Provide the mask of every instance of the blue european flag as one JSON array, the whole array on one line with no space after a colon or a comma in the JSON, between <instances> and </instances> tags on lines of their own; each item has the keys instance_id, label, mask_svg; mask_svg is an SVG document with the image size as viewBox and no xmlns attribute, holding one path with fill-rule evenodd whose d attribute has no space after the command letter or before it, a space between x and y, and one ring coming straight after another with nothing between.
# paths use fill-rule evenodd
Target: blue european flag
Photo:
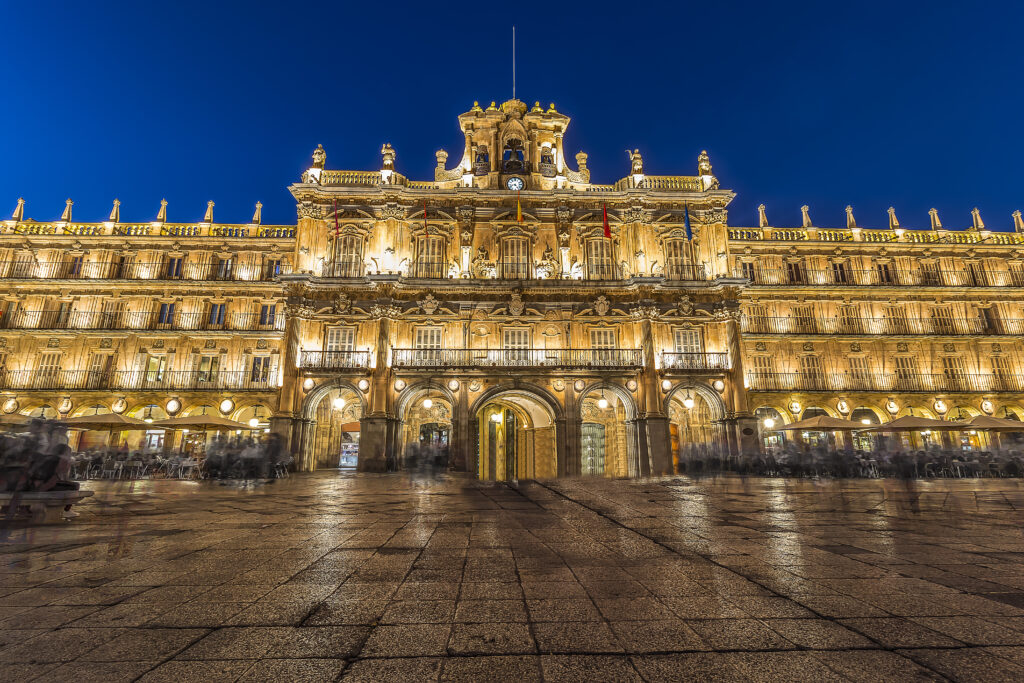
<instances>
[{"instance_id":1,"label":"blue european flag","mask_svg":"<svg viewBox=\"0 0 1024 683\"><path fill-rule=\"evenodd\" d=\"M684 224L686 235L688 239L692 239L692 232L690 220L688 212L688 206L684 204Z\"/></svg>"}]
</instances>

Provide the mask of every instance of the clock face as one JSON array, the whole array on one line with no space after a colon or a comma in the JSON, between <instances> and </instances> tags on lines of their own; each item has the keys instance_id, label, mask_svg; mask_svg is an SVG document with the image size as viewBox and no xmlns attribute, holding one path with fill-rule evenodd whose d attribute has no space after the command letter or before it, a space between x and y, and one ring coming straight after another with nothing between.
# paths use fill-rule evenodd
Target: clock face
<instances>
[{"instance_id":1,"label":"clock face","mask_svg":"<svg viewBox=\"0 0 1024 683\"><path fill-rule=\"evenodd\" d=\"M514 191L519 191L523 189L525 185L523 180L518 177L511 177L506 181L507 189Z\"/></svg>"}]
</instances>

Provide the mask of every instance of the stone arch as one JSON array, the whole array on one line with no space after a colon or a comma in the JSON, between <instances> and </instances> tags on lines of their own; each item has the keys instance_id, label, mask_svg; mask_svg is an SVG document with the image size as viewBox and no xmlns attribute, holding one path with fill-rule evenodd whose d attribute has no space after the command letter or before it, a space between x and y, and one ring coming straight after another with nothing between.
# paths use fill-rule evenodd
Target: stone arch
<instances>
[{"instance_id":1,"label":"stone arch","mask_svg":"<svg viewBox=\"0 0 1024 683\"><path fill-rule=\"evenodd\" d=\"M725 422L727 414L725 404L721 394L708 385L700 382L680 383L671 389L664 398L664 411L668 419L667 424L669 449L675 471L687 470L696 462L703 462L708 458L719 458L728 453L729 434ZM706 423L695 420L693 410L698 410L698 406L688 409L680 421L678 409L673 412L673 402L681 403L688 393L692 393L706 405L710 413L706 418ZM692 439L684 441L684 434L689 434Z\"/></svg>"},{"instance_id":2,"label":"stone arch","mask_svg":"<svg viewBox=\"0 0 1024 683\"><path fill-rule=\"evenodd\" d=\"M719 420L725 419L726 415L726 406L720 394L711 387L702 383L690 383L686 384L680 384L672 388L666 395L663 402L663 409L667 415L670 403L677 393L681 391L691 390L698 394L713 407L715 414L712 419ZM788 411L779 411L785 415L789 415Z\"/></svg>"},{"instance_id":3,"label":"stone arch","mask_svg":"<svg viewBox=\"0 0 1024 683\"><path fill-rule=\"evenodd\" d=\"M316 386L308 392L302 403L301 414L302 419L306 420L310 420L314 419L315 411L318 404L332 389L350 389L360 400L362 409L365 413L367 407L365 394L351 381L339 378L322 383Z\"/></svg>"},{"instance_id":4,"label":"stone arch","mask_svg":"<svg viewBox=\"0 0 1024 683\"><path fill-rule=\"evenodd\" d=\"M562 407L550 393L540 387L520 383L513 385L498 385L491 387L476 398L468 412L469 433L475 435L476 448L471 449L474 460L470 469L483 479L503 479L506 475L498 476L499 472L509 472L513 469L521 477L555 477L564 471L565 422ZM504 432L517 444L516 459L499 466L500 459L494 447L494 436L503 432L491 432L486 409L499 406L495 414L506 416L510 410L519 416L515 432ZM499 419L496 430L507 429L508 421ZM496 440L501 443L503 436Z\"/></svg>"},{"instance_id":5,"label":"stone arch","mask_svg":"<svg viewBox=\"0 0 1024 683\"><path fill-rule=\"evenodd\" d=\"M316 386L306 394L303 400L300 411L301 420L297 428L298 432L298 444L295 450L298 469L305 471L309 471L315 468L316 456L316 448L317 410L323 400L327 398L332 391L341 390L349 391L356 396L359 401L361 415L366 415L367 403L366 395L351 381L339 378L334 378ZM273 414L273 406L269 405L270 410Z\"/></svg>"},{"instance_id":6,"label":"stone arch","mask_svg":"<svg viewBox=\"0 0 1024 683\"><path fill-rule=\"evenodd\" d=\"M648 457L646 462L641 462L642 455L646 450L641 443L641 430L639 426L639 409L632 393L622 385L605 380L599 380L588 385L577 394L576 413L574 417L575 441L578 446L575 451L570 474L581 474L584 470L584 455L587 448L583 428L585 422L590 423L584 416L585 402L592 394L608 392L622 403L624 410L624 434L620 432L620 439L624 439L625 472L617 472L620 476L624 474L631 477L638 477L651 473L651 464ZM605 432L607 436L607 426Z\"/></svg>"},{"instance_id":7,"label":"stone arch","mask_svg":"<svg viewBox=\"0 0 1024 683\"><path fill-rule=\"evenodd\" d=\"M458 401L455 396L442 382L433 379L429 379L407 385L400 393L395 402L395 414L400 421L404 419L405 415L413 401L420 396L428 392L439 394L452 405L453 413Z\"/></svg>"}]
</instances>

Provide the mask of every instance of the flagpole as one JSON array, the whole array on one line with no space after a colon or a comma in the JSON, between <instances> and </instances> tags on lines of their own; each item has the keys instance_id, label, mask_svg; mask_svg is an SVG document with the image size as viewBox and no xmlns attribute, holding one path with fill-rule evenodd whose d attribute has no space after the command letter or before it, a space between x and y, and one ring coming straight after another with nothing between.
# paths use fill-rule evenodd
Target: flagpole
<instances>
[{"instance_id":1,"label":"flagpole","mask_svg":"<svg viewBox=\"0 0 1024 683\"><path fill-rule=\"evenodd\" d=\"M515 40L515 27L513 24L512 31L512 64L513 86L512 100L516 99L516 69Z\"/></svg>"}]
</instances>

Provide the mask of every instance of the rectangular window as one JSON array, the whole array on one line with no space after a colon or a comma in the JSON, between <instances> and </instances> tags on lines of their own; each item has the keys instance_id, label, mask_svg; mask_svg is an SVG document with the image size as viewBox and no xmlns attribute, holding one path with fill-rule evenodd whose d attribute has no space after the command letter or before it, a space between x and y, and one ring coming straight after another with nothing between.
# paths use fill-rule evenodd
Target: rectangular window
<instances>
[{"instance_id":1,"label":"rectangular window","mask_svg":"<svg viewBox=\"0 0 1024 683\"><path fill-rule=\"evenodd\" d=\"M199 358L197 373L197 381L204 383L216 382L219 369L220 358L219 355L204 355Z\"/></svg>"},{"instance_id":2,"label":"rectangular window","mask_svg":"<svg viewBox=\"0 0 1024 683\"><path fill-rule=\"evenodd\" d=\"M502 252L501 265L501 277L505 279L529 279L530 272L529 241L524 238L504 238L501 244Z\"/></svg>"},{"instance_id":3,"label":"rectangular window","mask_svg":"<svg viewBox=\"0 0 1024 683\"><path fill-rule=\"evenodd\" d=\"M916 358L909 356L900 356L895 358L895 375L896 389L913 391L917 389L920 383L920 378Z\"/></svg>"},{"instance_id":4,"label":"rectangular window","mask_svg":"<svg viewBox=\"0 0 1024 683\"><path fill-rule=\"evenodd\" d=\"M207 322L209 326L214 327L222 326L224 324L226 303L210 303L208 311Z\"/></svg>"},{"instance_id":5,"label":"rectangular window","mask_svg":"<svg viewBox=\"0 0 1024 683\"><path fill-rule=\"evenodd\" d=\"M266 261L264 269L264 279L271 279L281 274L281 259L271 259Z\"/></svg>"},{"instance_id":6,"label":"rectangular window","mask_svg":"<svg viewBox=\"0 0 1024 683\"><path fill-rule=\"evenodd\" d=\"M169 257L167 261L166 269L165 273L167 278L174 279L180 279L182 274L183 258L181 257Z\"/></svg>"},{"instance_id":7,"label":"rectangular window","mask_svg":"<svg viewBox=\"0 0 1024 683\"><path fill-rule=\"evenodd\" d=\"M813 334L817 332L817 326L813 306L794 306L793 311L794 327L793 331L799 334Z\"/></svg>"},{"instance_id":8,"label":"rectangular window","mask_svg":"<svg viewBox=\"0 0 1024 683\"><path fill-rule=\"evenodd\" d=\"M264 383L268 381L270 374L270 356L254 356L252 362L250 380L255 383Z\"/></svg>"},{"instance_id":9,"label":"rectangular window","mask_svg":"<svg viewBox=\"0 0 1024 683\"><path fill-rule=\"evenodd\" d=\"M748 332L756 334L769 332L769 320L766 315L766 310L763 305L755 304L747 307L745 312L748 328Z\"/></svg>"},{"instance_id":10,"label":"rectangular window","mask_svg":"<svg viewBox=\"0 0 1024 683\"><path fill-rule=\"evenodd\" d=\"M978 262L968 262L967 276L969 286L984 287L988 286L988 278L987 273L982 263Z\"/></svg>"},{"instance_id":11,"label":"rectangular window","mask_svg":"<svg viewBox=\"0 0 1024 683\"><path fill-rule=\"evenodd\" d=\"M884 308L886 321L886 330L888 334L905 335L909 333L909 328L905 310L900 306L888 306Z\"/></svg>"},{"instance_id":12,"label":"rectangular window","mask_svg":"<svg viewBox=\"0 0 1024 683\"><path fill-rule=\"evenodd\" d=\"M325 350L330 352L345 351L350 351L354 350L355 327L332 327L327 329Z\"/></svg>"},{"instance_id":13,"label":"rectangular window","mask_svg":"<svg viewBox=\"0 0 1024 683\"><path fill-rule=\"evenodd\" d=\"M614 359L614 353L612 350L617 348L617 338L616 331L611 329L592 329L590 332L590 340L593 356L595 360L605 363L611 363Z\"/></svg>"},{"instance_id":14,"label":"rectangular window","mask_svg":"<svg viewBox=\"0 0 1024 683\"><path fill-rule=\"evenodd\" d=\"M82 272L83 260L83 256L75 256L70 259L68 277L76 278L81 276Z\"/></svg>"},{"instance_id":15,"label":"rectangular window","mask_svg":"<svg viewBox=\"0 0 1024 683\"><path fill-rule=\"evenodd\" d=\"M690 280L695 279L694 270L691 266L691 261L687 255L688 249L688 241L680 239L672 239L665 242L665 253L666 257L665 270L666 275L669 279L680 280ZM748 265L744 263L743 266Z\"/></svg>"},{"instance_id":16,"label":"rectangular window","mask_svg":"<svg viewBox=\"0 0 1024 683\"><path fill-rule=\"evenodd\" d=\"M166 360L166 357L162 355L149 355L146 362L145 379L147 383L159 382L163 380Z\"/></svg>"},{"instance_id":17,"label":"rectangular window","mask_svg":"<svg viewBox=\"0 0 1024 683\"><path fill-rule=\"evenodd\" d=\"M335 247L337 251L333 277L360 277L362 273L363 259L362 255L363 239L357 235L345 235L335 238Z\"/></svg>"},{"instance_id":18,"label":"rectangular window","mask_svg":"<svg viewBox=\"0 0 1024 683\"><path fill-rule=\"evenodd\" d=\"M932 320L934 333L942 335L951 335L956 334L956 325L950 307L937 307L932 309Z\"/></svg>"},{"instance_id":19,"label":"rectangular window","mask_svg":"<svg viewBox=\"0 0 1024 683\"><path fill-rule=\"evenodd\" d=\"M859 334L863 333L863 329L859 315L859 308L855 305L844 305L838 307L838 315L839 329L836 331L841 334Z\"/></svg>"},{"instance_id":20,"label":"rectangular window","mask_svg":"<svg viewBox=\"0 0 1024 683\"><path fill-rule=\"evenodd\" d=\"M40 388L50 387L54 387L60 374L61 368L62 354L59 352L46 352L39 355L35 378Z\"/></svg>"},{"instance_id":21,"label":"rectangular window","mask_svg":"<svg viewBox=\"0 0 1024 683\"><path fill-rule=\"evenodd\" d=\"M927 263L921 263L920 269L921 281L921 285L928 286L943 286L942 278L937 264L933 262Z\"/></svg>"},{"instance_id":22,"label":"rectangular window","mask_svg":"<svg viewBox=\"0 0 1024 683\"><path fill-rule=\"evenodd\" d=\"M789 284L804 284L806 281L804 270L803 263L799 261L790 261L786 263L787 280Z\"/></svg>"},{"instance_id":23,"label":"rectangular window","mask_svg":"<svg viewBox=\"0 0 1024 683\"><path fill-rule=\"evenodd\" d=\"M415 277L430 278L445 278L447 269L445 262L445 246L444 239L439 236L425 236L417 239L417 260L414 271Z\"/></svg>"},{"instance_id":24,"label":"rectangular window","mask_svg":"<svg viewBox=\"0 0 1024 683\"><path fill-rule=\"evenodd\" d=\"M587 273L588 279L614 279L614 266L611 243L606 237L598 239L591 239L586 242Z\"/></svg>"},{"instance_id":25,"label":"rectangular window","mask_svg":"<svg viewBox=\"0 0 1024 683\"><path fill-rule=\"evenodd\" d=\"M820 357L815 355L805 355L800 357L801 372L805 380L818 380L823 376Z\"/></svg>"},{"instance_id":26,"label":"rectangular window","mask_svg":"<svg viewBox=\"0 0 1024 683\"><path fill-rule=\"evenodd\" d=\"M752 356L752 368L749 376L752 389L761 390L779 390L779 378L774 371L774 366L772 356Z\"/></svg>"},{"instance_id":27,"label":"rectangular window","mask_svg":"<svg viewBox=\"0 0 1024 683\"><path fill-rule=\"evenodd\" d=\"M163 325L172 325L174 321L175 303L160 303L159 306L157 323Z\"/></svg>"},{"instance_id":28,"label":"rectangular window","mask_svg":"<svg viewBox=\"0 0 1024 683\"><path fill-rule=\"evenodd\" d=\"M694 354L703 354L703 347L701 329L685 328L678 328L674 330L674 349L677 353Z\"/></svg>"},{"instance_id":29,"label":"rectangular window","mask_svg":"<svg viewBox=\"0 0 1024 683\"><path fill-rule=\"evenodd\" d=\"M1009 368L1006 357L1002 356L990 356L990 365L993 385L991 390L998 391L1019 391L1019 387L1015 386Z\"/></svg>"},{"instance_id":30,"label":"rectangular window","mask_svg":"<svg viewBox=\"0 0 1024 683\"><path fill-rule=\"evenodd\" d=\"M870 372L866 356L852 356L848 358L850 377L854 380L862 383L870 379ZM861 389L869 389L869 387L858 384L852 388Z\"/></svg>"},{"instance_id":31,"label":"rectangular window","mask_svg":"<svg viewBox=\"0 0 1024 683\"><path fill-rule=\"evenodd\" d=\"M1009 265L1010 280L1013 287L1024 287L1024 265L1018 263L1014 263Z\"/></svg>"},{"instance_id":32,"label":"rectangular window","mask_svg":"<svg viewBox=\"0 0 1024 683\"><path fill-rule=\"evenodd\" d=\"M876 272L877 284L886 285L890 285L895 284L893 272L890 264L886 262L877 263L875 268Z\"/></svg>"},{"instance_id":33,"label":"rectangular window","mask_svg":"<svg viewBox=\"0 0 1024 683\"><path fill-rule=\"evenodd\" d=\"M109 353L97 353L90 357L87 374L85 381L85 386L89 388L99 388L105 385L109 378L113 363L113 355Z\"/></svg>"},{"instance_id":34,"label":"rectangular window","mask_svg":"<svg viewBox=\"0 0 1024 683\"><path fill-rule=\"evenodd\" d=\"M530 339L530 330L525 328L507 328L503 330L503 349L527 349L531 348Z\"/></svg>"},{"instance_id":35,"label":"rectangular window","mask_svg":"<svg viewBox=\"0 0 1024 683\"><path fill-rule=\"evenodd\" d=\"M833 284L849 284L850 282L848 267L846 262L831 262L832 280Z\"/></svg>"},{"instance_id":36,"label":"rectangular window","mask_svg":"<svg viewBox=\"0 0 1024 683\"><path fill-rule=\"evenodd\" d=\"M756 270L754 262L741 262L741 269L742 277L748 280L753 284L757 284Z\"/></svg>"},{"instance_id":37,"label":"rectangular window","mask_svg":"<svg viewBox=\"0 0 1024 683\"><path fill-rule=\"evenodd\" d=\"M216 262L215 277L219 280L230 280L233 276L233 258L218 258Z\"/></svg>"},{"instance_id":38,"label":"rectangular window","mask_svg":"<svg viewBox=\"0 0 1024 683\"><path fill-rule=\"evenodd\" d=\"M259 323L262 326L273 327L275 323L276 313L276 304L265 304L260 306Z\"/></svg>"},{"instance_id":39,"label":"rectangular window","mask_svg":"<svg viewBox=\"0 0 1024 683\"><path fill-rule=\"evenodd\" d=\"M113 269L112 278L117 279L132 279L136 277L135 268L135 257L126 255L118 257Z\"/></svg>"},{"instance_id":40,"label":"rectangular window","mask_svg":"<svg viewBox=\"0 0 1024 683\"><path fill-rule=\"evenodd\" d=\"M414 353L414 359L416 363L437 363L441 359L442 333L442 328L438 327L419 327L415 329L414 348L417 349Z\"/></svg>"}]
</instances>

